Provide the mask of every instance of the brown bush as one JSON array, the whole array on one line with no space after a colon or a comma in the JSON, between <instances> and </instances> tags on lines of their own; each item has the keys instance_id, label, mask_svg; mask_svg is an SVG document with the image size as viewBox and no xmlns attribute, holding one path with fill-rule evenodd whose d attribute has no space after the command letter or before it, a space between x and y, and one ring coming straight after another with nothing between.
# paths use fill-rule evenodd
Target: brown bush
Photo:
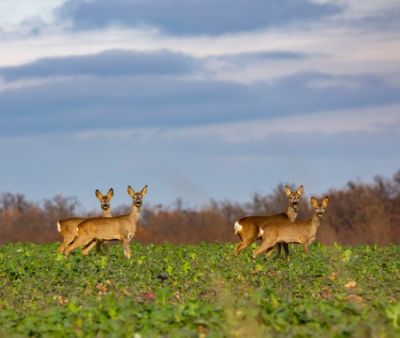
<instances>
[{"instance_id":1,"label":"brown bush","mask_svg":"<svg viewBox=\"0 0 400 338\"><path fill-rule=\"evenodd\" d=\"M318 233L318 240L324 243L367 244L377 244L400 243L400 170L390 180L377 176L372 183L367 183L350 181L343 189L332 189L328 191L330 202L327 212ZM234 221L246 215L260 215L277 213L286 210L287 200L280 183L271 194L265 195L256 192L250 201L242 204L225 200L221 202L213 201L201 209L185 208L181 200L177 200L173 207L165 208L160 205L152 208L144 207L135 240L145 243L171 242L175 243L224 242L237 241L232 231ZM98 212L82 212L75 198L56 196L52 199L37 203L29 201L21 194L3 193L0 197L0 243L20 241L30 241L40 243L61 240L55 226L59 219L75 216L85 216L98 214ZM300 206L298 219L305 219L311 217L309 198L305 196ZM129 210L129 206L120 206L112 209L114 215L125 213Z\"/></svg>"},{"instance_id":2,"label":"brown bush","mask_svg":"<svg viewBox=\"0 0 400 338\"><path fill-rule=\"evenodd\" d=\"M51 200L44 200L42 204L27 201L25 197L20 194L5 193L0 196L0 243L22 241L27 241L41 243L56 241L60 239L56 226L57 221L63 218L70 217L76 214L78 203L75 198L67 198L60 196L56 196Z\"/></svg>"},{"instance_id":3,"label":"brown bush","mask_svg":"<svg viewBox=\"0 0 400 338\"><path fill-rule=\"evenodd\" d=\"M366 244L379 244L400 243L400 237L400 171L394 175L393 180L386 180L381 177L376 177L372 183L368 184L361 182L356 182L350 181L344 189L340 190L333 189L328 192L330 199L330 203L326 217L321 228L326 230L320 232L319 237L321 241L330 243L332 240L340 243L351 244L365 243ZM332 238L323 237L327 231L331 232Z\"/></svg>"}]
</instances>

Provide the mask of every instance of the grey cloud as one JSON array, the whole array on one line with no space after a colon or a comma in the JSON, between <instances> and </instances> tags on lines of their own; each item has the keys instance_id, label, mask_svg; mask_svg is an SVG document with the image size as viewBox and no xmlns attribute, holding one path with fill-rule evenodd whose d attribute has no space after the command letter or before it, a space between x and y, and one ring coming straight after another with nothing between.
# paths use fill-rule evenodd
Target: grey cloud
<instances>
[{"instance_id":1,"label":"grey cloud","mask_svg":"<svg viewBox=\"0 0 400 338\"><path fill-rule=\"evenodd\" d=\"M24 65L12 67L4 67L0 68L0 76L7 80L14 80L28 78L38 78L58 76L93 75L102 77L117 76L155 74L162 75L178 75L192 72L201 64L195 60L183 54L161 50L157 52L149 52L118 50L114 50L91 55L41 59L37 61Z\"/></svg>"},{"instance_id":2,"label":"grey cloud","mask_svg":"<svg viewBox=\"0 0 400 338\"><path fill-rule=\"evenodd\" d=\"M51 58L44 58L27 64L16 66L0 67L0 77L7 81L12 81L31 78L45 78L61 76L91 76L106 77L121 76L144 75L185 75L198 71L205 70L203 63L208 60L213 59L218 59L233 63L242 62L251 62L265 60L297 60L312 57L306 54L288 51L258 52L251 52L232 54L228 54L215 57L199 58L194 58L186 54L173 52L167 50L149 51L110 50L96 54L76 56L70 56Z\"/></svg>"},{"instance_id":3,"label":"grey cloud","mask_svg":"<svg viewBox=\"0 0 400 338\"><path fill-rule=\"evenodd\" d=\"M382 31L400 31L400 4L399 4L390 10L386 10L367 15L360 18L350 19L347 18L343 19L338 19L337 25L347 26L350 25L364 31L373 31L377 32Z\"/></svg>"},{"instance_id":4,"label":"grey cloud","mask_svg":"<svg viewBox=\"0 0 400 338\"><path fill-rule=\"evenodd\" d=\"M317 73L305 73L280 79L273 84L257 83L249 85L213 80L196 80L152 75L117 77L77 78L59 82L52 82L36 86L0 92L0 106L2 110L2 122L0 126L0 135L23 135L27 134L105 128L125 128L130 127L203 125L220 122L249 120L339 109L345 109L400 102L397 88L374 76L362 76L340 77L337 86L316 88L308 85L310 81L337 79L329 75ZM345 85L346 81L357 82L357 86L349 87Z\"/></svg>"},{"instance_id":5,"label":"grey cloud","mask_svg":"<svg viewBox=\"0 0 400 338\"><path fill-rule=\"evenodd\" d=\"M257 61L268 60L272 61L291 60L299 60L306 59L311 57L311 55L304 53L295 52L289 51L273 51L269 52L265 51L258 52L247 52L232 54L227 54L219 56L211 57L211 58L223 60L231 62L242 62Z\"/></svg>"},{"instance_id":6,"label":"grey cloud","mask_svg":"<svg viewBox=\"0 0 400 338\"><path fill-rule=\"evenodd\" d=\"M180 35L217 34L261 29L272 26L281 26L292 22L314 20L341 12L342 8L333 4L320 4L307 0L205 0L201 1L193 0L152 0L140 1L118 0L113 1L103 0L90 1L70 0L57 10L57 14L60 19L70 19L76 29L91 29L116 24L133 27L147 25L158 27L167 32Z\"/></svg>"}]
</instances>

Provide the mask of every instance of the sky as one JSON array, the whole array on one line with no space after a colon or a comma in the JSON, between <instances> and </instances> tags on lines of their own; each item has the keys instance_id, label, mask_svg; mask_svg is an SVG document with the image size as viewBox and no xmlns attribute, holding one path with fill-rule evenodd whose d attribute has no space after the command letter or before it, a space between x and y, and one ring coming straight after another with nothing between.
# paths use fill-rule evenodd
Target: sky
<instances>
[{"instance_id":1,"label":"sky","mask_svg":"<svg viewBox=\"0 0 400 338\"><path fill-rule=\"evenodd\" d=\"M114 205L130 202L125 188L130 184L137 190L148 183L150 189L145 201L150 205L170 205L179 197L188 206L199 207L213 200L248 201L254 192L268 194L280 183L303 184L308 196L322 194L332 188L342 188L351 179L369 181L376 175L389 177L400 169L400 3L396 0L145 0L0 0L0 192L24 193L28 199L37 201L57 195L76 196L85 209L96 209L95 188L104 191L113 186L115 192Z\"/></svg>"}]
</instances>

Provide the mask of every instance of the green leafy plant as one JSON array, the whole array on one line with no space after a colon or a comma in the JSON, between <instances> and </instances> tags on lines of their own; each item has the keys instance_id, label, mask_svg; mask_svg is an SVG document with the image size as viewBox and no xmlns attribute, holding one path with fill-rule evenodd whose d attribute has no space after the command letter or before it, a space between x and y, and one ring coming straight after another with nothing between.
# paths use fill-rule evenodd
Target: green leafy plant
<instances>
[{"instance_id":1,"label":"green leafy plant","mask_svg":"<svg viewBox=\"0 0 400 338\"><path fill-rule=\"evenodd\" d=\"M78 251L66 258L57 254L57 246L53 244L39 245L18 243L0 246L0 336L15 337L25 336L72 337L136 336L141 337L166 336L177 337L200 336L215 337L238 336L269 336L280 337L295 336L334 337L399 336L400 295L400 260L400 247L395 245L384 247L364 246L352 247L312 245L310 256L305 256L300 246L291 246L291 260L271 258L259 259L255 264L251 258L251 248L235 258L232 253L235 245L227 244L174 245L170 244L150 245L132 244L132 257L130 262L123 257L119 246L111 246L109 256L90 255L84 258Z\"/></svg>"}]
</instances>

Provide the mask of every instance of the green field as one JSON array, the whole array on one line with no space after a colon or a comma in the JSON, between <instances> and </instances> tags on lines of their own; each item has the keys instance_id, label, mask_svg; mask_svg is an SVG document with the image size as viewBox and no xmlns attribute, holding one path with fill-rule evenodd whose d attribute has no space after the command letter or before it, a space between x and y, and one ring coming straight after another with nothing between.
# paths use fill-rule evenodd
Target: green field
<instances>
[{"instance_id":1,"label":"green field","mask_svg":"<svg viewBox=\"0 0 400 338\"><path fill-rule=\"evenodd\" d=\"M292 260L259 258L256 264L251 261L249 248L238 257L232 256L234 244L204 244L196 246L154 245L132 244L132 257L130 261L124 258L121 245L112 246L108 257L93 253L84 258L78 251L66 258L56 253L57 245L11 244L0 246L0 336L71 337L302 337L400 337L400 246L375 247L371 246L349 247L312 245L310 256L305 256L300 247L292 247Z\"/></svg>"}]
</instances>

